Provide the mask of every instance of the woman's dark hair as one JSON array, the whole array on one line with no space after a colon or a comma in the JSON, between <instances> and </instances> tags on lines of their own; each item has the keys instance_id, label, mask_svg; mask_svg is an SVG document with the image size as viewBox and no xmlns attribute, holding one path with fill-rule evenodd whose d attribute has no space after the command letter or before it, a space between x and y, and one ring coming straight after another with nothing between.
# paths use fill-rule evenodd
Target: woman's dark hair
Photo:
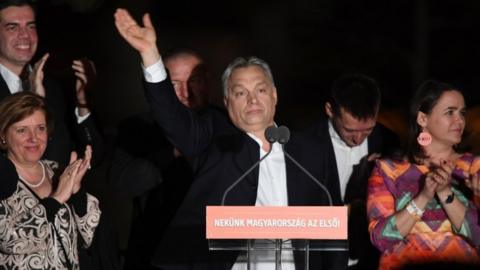
<instances>
[{"instance_id":1,"label":"woman's dark hair","mask_svg":"<svg viewBox=\"0 0 480 270\"><path fill-rule=\"evenodd\" d=\"M445 92L452 91L456 91L462 93L459 89L450 84L433 80L427 80L421 84L415 93L410 103L408 115L408 135L404 154L411 163L419 163L420 160L428 157L421 146L417 143L417 138L421 131L422 133L422 127L417 122L417 118L418 112L422 112L426 114L430 114L433 108L438 102L441 97Z\"/></svg>"}]
</instances>

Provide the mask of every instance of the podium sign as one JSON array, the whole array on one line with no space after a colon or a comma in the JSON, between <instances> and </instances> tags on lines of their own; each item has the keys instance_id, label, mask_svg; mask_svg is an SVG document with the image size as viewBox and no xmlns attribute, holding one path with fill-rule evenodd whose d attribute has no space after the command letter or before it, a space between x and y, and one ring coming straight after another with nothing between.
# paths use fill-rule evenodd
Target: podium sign
<instances>
[{"instance_id":1,"label":"podium sign","mask_svg":"<svg viewBox=\"0 0 480 270\"><path fill-rule=\"evenodd\" d=\"M336 240L347 240L348 236L347 207L343 206L327 206L323 207L313 206L265 207L255 206L207 206L206 213L206 235L207 239L313 239Z\"/></svg>"}]
</instances>

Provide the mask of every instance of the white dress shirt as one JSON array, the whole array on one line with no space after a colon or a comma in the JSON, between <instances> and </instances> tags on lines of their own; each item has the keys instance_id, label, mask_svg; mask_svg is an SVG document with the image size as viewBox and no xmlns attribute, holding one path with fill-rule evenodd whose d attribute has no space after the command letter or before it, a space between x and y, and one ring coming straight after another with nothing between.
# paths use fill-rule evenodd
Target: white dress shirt
<instances>
[{"instance_id":1,"label":"white dress shirt","mask_svg":"<svg viewBox=\"0 0 480 270\"><path fill-rule=\"evenodd\" d=\"M160 60L148 67L145 67L142 65L145 81L151 83L155 83L163 81L167 78L167 72L165 67L162 61L162 59L160 59Z\"/></svg>"},{"instance_id":2,"label":"white dress shirt","mask_svg":"<svg viewBox=\"0 0 480 270\"><path fill-rule=\"evenodd\" d=\"M351 175L353 171L353 166L359 164L360 160L368 154L368 140L366 139L359 145L352 147L348 146L341 138L335 130L330 120L328 125L330 137L333 145L336 161L340 185L342 200L344 200L347 185Z\"/></svg>"},{"instance_id":3,"label":"white dress shirt","mask_svg":"<svg viewBox=\"0 0 480 270\"><path fill-rule=\"evenodd\" d=\"M288 198L286 176L286 168L284 154L280 143L273 143L270 155L259 164L259 175L256 201L255 206L288 206ZM250 266L252 270L275 270L275 250L256 250L250 254L251 265ZM282 270L295 270L294 259L292 250L291 241L288 241L282 245L289 250L282 250L281 262ZM231 270L247 270L246 255L240 255ZM260 147L260 158L264 156L267 152L263 150L261 140L257 138L252 134L247 134L256 141ZM255 240L258 241L265 241L263 240Z\"/></svg>"},{"instance_id":4,"label":"white dress shirt","mask_svg":"<svg viewBox=\"0 0 480 270\"><path fill-rule=\"evenodd\" d=\"M345 198L346 188L349 180L353 171L353 166L358 164L362 158L368 154L368 140L366 139L359 145L352 147L349 146L343 141L334 128L330 120L328 124L329 133L332 143L334 150L340 186L341 195L343 201ZM359 260L353 260L349 259L348 262L349 266L357 264Z\"/></svg>"},{"instance_id":5,"label":"white dress shirt","mask_svg":"<svg viewBox=\"0 0 480 270\"><path fill-rule=\"evenodd\" d=\"M18 76L7 68L2 64L0 62L0 74L3 78L6 83L9 90L11 94L12 94L23 91L23 88L22 81L19 76Z\"/></svg>"}]
</instances>

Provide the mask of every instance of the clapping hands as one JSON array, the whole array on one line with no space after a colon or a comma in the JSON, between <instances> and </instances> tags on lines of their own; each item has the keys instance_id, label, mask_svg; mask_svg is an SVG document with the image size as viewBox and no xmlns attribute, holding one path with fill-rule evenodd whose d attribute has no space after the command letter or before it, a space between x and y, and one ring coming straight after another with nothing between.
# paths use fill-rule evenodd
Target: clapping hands
<instances>
[{"instance_id":1,"label":"clapping hands","mask_svg":"<svg viewBox=\"0 0 480 270\"><path fill-rule=\"evenodd\" d=\"M60 177L59 183L55 192L52 197L61 203L68 201L71 196L79 191L81 186L81 182L86 172L90 167L90 163L92 155L92 151L91 146L88 145L85 150L85 153L83 159L79 159L75 151L71 152L70 162Z\"/></svg>"},{"instance_id":2,"label":"clapping hands","mask_svg":"<svg viewBox=\"0 0 480 270\"><path fill-rule=\"evenodd\" d=\"M436 195L446 192L450 192L451 184L451 177L454 167L453 162L445 160L441 160L439 165L435 166L428 172L426 176L425 183L422 193L430 200Z\"/></svg>"}]
</instances>

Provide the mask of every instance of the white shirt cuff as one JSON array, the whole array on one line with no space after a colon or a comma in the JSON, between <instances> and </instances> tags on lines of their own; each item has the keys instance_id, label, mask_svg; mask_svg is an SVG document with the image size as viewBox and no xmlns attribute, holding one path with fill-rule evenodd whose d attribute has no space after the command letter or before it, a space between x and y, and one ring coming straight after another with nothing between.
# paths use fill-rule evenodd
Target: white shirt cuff
<instances>
[{"instance_id":1,"label":"white shirt cuff","mask_svg":"<svg viewBox=\"0 0 480 270\"><path fill-rule=\"evenodd\" d=\"M90 115L90 113L86 114L87 115L81 116L79 115L79 111L78 107L75 107L75 108L74 112L77 119L77 123L79 124L86 120Z\"/></svg>"},{"instance_id":2,"label":"white shirt cuff","mask_svg":"<svg viewBox=\"0 0 480 270\"><path fill-rule=\"evenodd\" d=\"M167 78L167 73L164 65L161 58L160 59L160 60L152 65L148 67L144 67L142 64L142 67L144 75L146 81L150 83L155 83L163 81Z\"/></svg>"}]
</instances>

